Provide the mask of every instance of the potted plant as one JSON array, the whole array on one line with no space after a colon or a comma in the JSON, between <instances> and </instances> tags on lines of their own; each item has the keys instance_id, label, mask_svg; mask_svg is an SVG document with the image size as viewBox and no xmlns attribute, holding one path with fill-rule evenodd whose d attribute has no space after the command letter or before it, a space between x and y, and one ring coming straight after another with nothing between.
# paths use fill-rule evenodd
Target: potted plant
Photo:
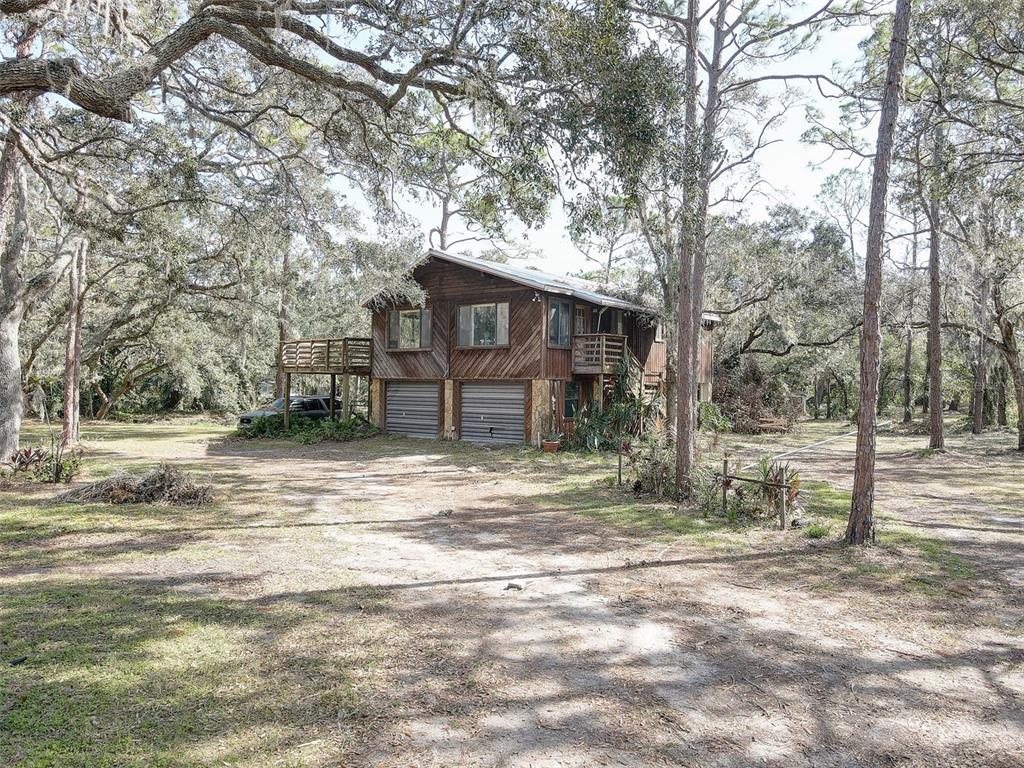
<instances>
[{"instance_id":1,"label":"potted plant","mask_svg":"<svg viewBox=\"0 0 1024 768\"><path fill-rule=\"evenodd\" d=\"M543 451L547 453L554 453L559 449L561 442L562 434L555 432L551 432L543 436L542 443Z\"/></svg>"}]
</instances>

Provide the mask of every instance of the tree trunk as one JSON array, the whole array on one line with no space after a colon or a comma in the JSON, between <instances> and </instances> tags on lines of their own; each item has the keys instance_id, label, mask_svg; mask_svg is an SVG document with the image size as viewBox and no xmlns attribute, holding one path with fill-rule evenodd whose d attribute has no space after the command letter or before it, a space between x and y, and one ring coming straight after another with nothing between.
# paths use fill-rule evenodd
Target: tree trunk
<instances>
[{"instance_id":1,"label":"tree trunk","mask_svg":"<svg viewBox=\"0 0 1024 768\"><path fill-rule=\"evenodd\" d=\"M167 367L168 363L158 363L143 372L144 364L140 364L128 371L120 384L115 387L108 396L97 384L95 388L102 400L102 404L97 414L97 420L104 420L122 397L134 390L136 386Z\"/></svg>"},{"instance_id":2,"label":"tree trunk","mask_svg":"<svg viewBox=\"0 0 1024 768\"><path fill-rule=\"evenodd\" d=\"M64 390L62 433L61 443L65 447L78 443L80 432L80 390L82 341L81 337L82 317L82 309L85 281L85 266L88 243L83 238L78 244L73 264L69 272L69 297L68 328L65 355Z\"/></svg>"},{"instance_id":3,"label":"tree trunk","mask_svg":"<svg viewBox=\"0 0 1024 768\"><path fill-rule=\"evenodd\" d=\"M986 384L986 375L984 358L985 344L983 337L978 341L978 359L973 367L974 379L972 397L972 433L976 435L982 433L984 428L984 411Z\"/></svg>"},{"instance_id":4,"label":"tree trunk","mask_svg":"<svg viewBox=\"0 0 1024 768\"><path fill-rule=\"evenodd\" d=\"M912 361L913 339L913 334L910 323L908 321L905 331L905 346L903 366L903 412L902 423L907 424L911 423L913 414L911 370Z\"/></svg>"},{"instance_id":5,"label":"tree trunk","mask_svg":"<svg viewBox=\"0 0 1024 768\"><path fill-rule=\"evenodd\" d=\"M18 150L12 136L8 134L0 160L0 222L5 228L0 230L0 237L6 234L7 239L0 255L0 461L7 461L18 449L24 403L19 345L19 334L25 311L24 283L21 272L29 241L27 210L27 188L19 165ZM11 222L9 234L6 228L7 221Z\"/></svg>"},{"instance_id":6,"label":"tree trunk","mask_svg":"<svg viewBox=\"0 0 1024 768\"><path fill-rule=\"evenodd\" d=\"M673 361L668 360L666 364L665 387L665 409L666 423L674 433L676 413L677 397L677 390L676 367ZM674 442L674 436L672 442Z\"/></svg>"},{"instance_id":7,"label":"tree trunk","mask_svg":"<svg viewBox=\"0 0 1024 768\"><path fill-rule=\"evenodd\" d=\"M677 339L676 478L676 490L678 498L689 498L693 492L692 477L695 458L694 435L696 388L694 314L694 290L695 226L696 168L694 143L697 135L696 111L697 107L697 0L688 0L685 66L685 126L688 139L685 151L689 171L684 189L683 233L681 237L677 318Z\"/></svg>"},{"instance_id":8,"label":"tree trunk","mask_svg":"<svg viewBox=\"0 0 1024 768\"><path fill-rule=\"evenodd\" d=\"M916 291L912 289L909 293L909 302L905 335L905 349L903 365L903 413L902 424L910 424L913 418L913 391L911 375L913 344L913 334L912 325L915 307ZM911 282L915 281L917 273L918 241L918 222L917 209L915 208L913 220L913 231L911 250Z\"/></svg>"},{"instance_id":9,"label":"tree trunk","mask_svg":"<svg viewBox=\"0 0 1024 768\"><path fill-rule=\"evenodd\" d=\"M977 324L979 330L977 339L973 369L974 376L972 406L972 434L982 434L985 424L985 413L984 409L986 397L987 349L986 335L989 328L988 308L991 289L991 280L985 275L980 281L976 305Z\"/></svg>"},{"instance_id":10,"label":"tree trunk","mask_svg":"<svg viewBox=\"0 0 1024 768\"><path fill-rule=\"evenodd\" d=\"M941 303L940 249L941 245L941 211L937 197L933 194L929 206L930 237L928 270L929 280L928 374L929 447L941 451L944 447L943 415L942 398Z\"/></svg>"},{"instance_id":11,"label":"tree trunk","mask_svg":"<svg viewBox=\"0 0 1024 768\"><path fill-rule=\"evenodd\" d=\"M18 449L20 429L23 412L23 396L21 384L19 348L19 339L20 319L13 313L5 313L0 319L0 461L7 461Z\"/></svg>"},{"instance_id":12,"label":"tree trunk","mask_svg":"<svg viewBox=\"0 0 1024 768\"><path fill-rule=\"evenodd\" d=\"M888 188L895 124L898 112L911 9L910 0L897 0L889 57L886 83L882 104L874 164L865 262L864 321L861 337L860 378L857 449L850 516L846 536L847 544L863 544L874 536L873 502L876 441L876 420L875 407L879 389L881 334L879 307L882 284L883 244Z\"/></svg>"},{"instance_id":13,"label":"tree trunk","mask_svg":"<svg viewBox=\"0 0 1024 768\"><path fill-rule=\"evenodd\" d=\"M1001 350L1013 384L1017 407L1018 450L1024 451L1024 368L1022 364L1015 328L1008 315L1008 311L1003 300L1001 288L998 284L993 287L992 296L996 311L996 320L1003 344Z\"/></svg>"},{"instance_id":14,"label":"tree trunk","mask_svg":"<svg viewBox=\"0 0 1024 768\"><path fill-rule=\"evenodd\" d=\"M20 153L14 133L9 129L4 139L0 163L0 238L7 238L0 245L0 461L5 461L18 449L24 405L19 337L27 306L26 285L22 272L30 240L27 200L27 186L20 164ZM15 57L20 61L28 58L40 27L34 23L25 23L15 42ZM37 95L33 90L12 97L21 101L27 113Z\"/></svg>"},{"instance_id":15,"label":"tree trunk","mask_svg":"<svg viewBox=\"0 0 1024 768\"><path fill-rule=\"evenodd\" d=\"M1000 364L996 369L995 405L996 417L996 424L1001 427L1007 426L1008 422L1007 407L1007 373L1005 364Z\"/></svg>"},{"instance_id":16,"label":"tree trunk","mask_svg":"<svg viewBox=\"0 0 1024 768\"><path fill-rule=\"evenodd\" d=\"M283 397L285 383L285 375L281 369L281 345L288 339L289 333L288 319L289 315L288 296L291 267L290 252L290 242L285 250L282 264L281 283L278 300L277 315L279 350L276 358L277 366L275 381L275 398Z\"/></svg>"},{"instance_id":17,"label":"tree trunk","mask_svg":"<svg viewBox=\"0 0 1024 768\"><path fill-rule=\"evenodd\" d=\"M923 384L922 412L924 416L929 414L930 390L929 384L931 378L930 343L926 337L926 359L925 374Z\"/></svg>"}]
</instances>

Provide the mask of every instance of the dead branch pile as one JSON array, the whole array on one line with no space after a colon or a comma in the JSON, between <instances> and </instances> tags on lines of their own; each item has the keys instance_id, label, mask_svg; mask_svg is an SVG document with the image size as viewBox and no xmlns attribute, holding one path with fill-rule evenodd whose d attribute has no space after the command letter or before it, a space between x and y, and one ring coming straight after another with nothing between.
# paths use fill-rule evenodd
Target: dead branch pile
<instances>
[{"instance_id":1,"label":"dead branch pile","mask_svg":"<svg viewBox=\"0 0 1024 768\"><path fill-rule=\"evenodd\" d=\"M199 506L213 502L212 486L196 483L189 474L166 464L161 464L158 468L141 475L123 473L71 490L57 497L56 501L61 502L81 503L100 502L116 504L129 504L142 503L151 504L162 503L181 506Z\"/></svg>"}]
</instances>

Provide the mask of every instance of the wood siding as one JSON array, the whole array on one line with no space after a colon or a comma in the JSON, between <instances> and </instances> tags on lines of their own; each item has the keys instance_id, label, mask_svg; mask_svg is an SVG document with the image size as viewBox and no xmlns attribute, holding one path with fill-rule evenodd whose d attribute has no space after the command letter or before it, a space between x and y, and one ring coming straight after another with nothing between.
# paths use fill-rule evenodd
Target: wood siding
<instances>
[{"instance_id":1,"label":"wood siding","mask_svg":"<svg viewBox=\"0 0 1024 768\"><path fill-rule=\"evenodd\" d=\"M599 308L587 302L571 299L570 349L549 347L547 341L549 301L558 297L525 287L504 278L488 275L471 268L438 260L433 260L417 267L412 276L426 292L425 306L431 310L431 347L427 350L401 351L387 348L388 309L374 310L372 321L373 356L372 376L378 380L526 380L569 381L573 379L571 339L575 334L576 307L586 307L590 334L597 331ZM490 301L509 301L509 343L508 347L463 349L457 346L457 312L459 306ZM649 373L665 373L665 343L654 341L655 328L642 326L635 315L625 313L624 330L631 349ZM611 310L607 310L602 317L607 323Z\"/></svg>"},{"instance_id":2,"label":"wood siding","mask_svg":"<svg viewBox=\"0 0 1024 768\"><path fill-rule=\"evenodd\" d=\"M419 266L412 276L426 291L425 305L431 309L431 349L422 351L400 351L387 348L387 326L388 310L375 310L372 321L374 345L373 377L388 379L533 379L541 377L545 314L543 301L534 301L534 291L503 279L491 276L457 265L436 261ZM457 345L457 306L488 301L509 302L509 343L508 347L460 349Z\"/></svg>"},{"instance_id":3,"label":"wood siding","mask_svg":"<svg viewBox=\"0 0 1024 768\"><path fill-rule=\"evenodd\" d=\"M541 340L543 345L543 366L542 377L551 380L567 381L572 379L572 361L573 313L576 302L569 300L570 322L570 342L568 348L552 347L548 345L548 336L550 312L550 303L554 297L548 296L544 303L543 324Z\"/></svg>"},{"instance_id":4,"label":"wood siding","mask_svg":"<svg viewBox=\"0 0 1024 768\"><path fill-rule=\"evenodd\" d=\"M700 332L698 352L698 384L710 384L713 380L713 330L704 326Z\"/></svg>"}]
</instances>

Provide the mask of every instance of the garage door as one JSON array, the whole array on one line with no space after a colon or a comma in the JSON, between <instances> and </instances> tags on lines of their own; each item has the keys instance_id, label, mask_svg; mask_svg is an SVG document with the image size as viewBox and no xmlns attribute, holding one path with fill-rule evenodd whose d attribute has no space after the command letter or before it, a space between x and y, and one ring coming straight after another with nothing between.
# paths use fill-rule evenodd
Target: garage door
<instances>
[{"instance_id":1,"label":"garage door","mask_svg":"<svg viewBox=\"0 0 1024 768\"><path fill-rule=\"evenodd\" d=\"M524 383L491 383L469 382L463 384L461 390L461 439L474 442L524 443Z\"/></svg>"},{"instance_id":2,"label":"garage door","mask_svg":"<svg viewBox=\"0 0 1024 768\"><path fill-rule=\"evenodd\" d=\"M436 438L438 434L438 386L436 382L388 382L386 390L385 426L387 432L415 437Z\"/></svg>"}]
</instances>

